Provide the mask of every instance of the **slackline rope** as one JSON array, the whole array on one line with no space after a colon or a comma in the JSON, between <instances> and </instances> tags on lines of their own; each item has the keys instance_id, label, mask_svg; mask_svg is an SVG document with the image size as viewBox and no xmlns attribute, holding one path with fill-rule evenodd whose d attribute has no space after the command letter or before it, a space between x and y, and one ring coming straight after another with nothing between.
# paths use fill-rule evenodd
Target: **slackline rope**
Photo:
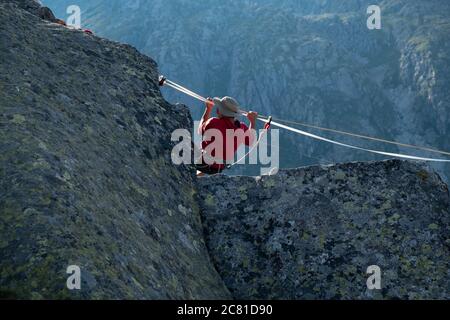
<instances>
[{"instance_id":1,"label":"slackline rope","mask_svg":"<svg viewBox=\"0 0 450 320\"><path fill-rule=\"evenodd\" d=\"M317 135L295 128L283 124L280 122L290 123L308 127L320 130L332 132L351 136L370 140L392 144L399 146L413 148L421 150L443 154L450 155L450 152L442 151L430 148L401 143L352 133L343 131L305 124L304 123L289 121L278 119L273 120L269 117L258 116L258 120L267 124L271 124L277 127L311 138L351 149L363 151L375 154L413 160L435 162L442 162L449 163L450 159L444 159L421 157L397 153L393 153L376 150L355 146L330 139ZM207 102L207 99L192 91L161 76L159 77L159 86L167 85L172 88L183 93L203 102ZM258 140L244 157L229 166L231 166L241 161L252 152L254 148L260 141L262 137L262 133ZM247 112L243 110L239 110L240 113L246 116ZM268 127L263 132L263 133L267 131Z\"/></svg>"},{"instance_id":2,"label":"slackline rope","mask_svg":"<svg viewBox=\"0 0 450 320\"><path fill-rule=\"evenodd\" d=\"M409 144L398 142L383 139L369 136L365 135L357 134L345 131L322 127L304 123L287 120L278 119L274 118L274 121L280 122L286 124L292 124L309 128L317 129L318 130L331 132L354 137L369 140L395 145L403 147L412 148L425 151L446 155L450 155L450 152L443 151L427 147L425 147Z\"/></svg>"}]
</instances>

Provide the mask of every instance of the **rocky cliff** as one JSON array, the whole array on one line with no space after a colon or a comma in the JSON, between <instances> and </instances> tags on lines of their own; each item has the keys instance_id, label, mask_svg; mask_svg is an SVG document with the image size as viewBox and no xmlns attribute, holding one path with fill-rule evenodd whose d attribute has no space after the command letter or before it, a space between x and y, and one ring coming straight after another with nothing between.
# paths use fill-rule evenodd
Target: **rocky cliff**
<instances>
[{"instance_id":1,"label":"rocky cliff","mask_svg":"<svg viewBox=\"0 0 450 320\"><path fill-rule=\"evenodd\" d=\"M202 216L205 226L205 235L209 251L222 278L234 297L244 299L450 299L449 262L450 236L449 193L447 187L438 176L422 165L395 160L381 162L353 163L331 166L317 166L297 169L283 170L275 176L251 177L234 177L216 176L199 179ZM373 264L381 268L381 290L369 290L366 284L368 277L367 268Z\"/></svg>"},{"instance_id":2,"label":"rocky cliff","mask_svg":"<svg viewBox=\"0 0 450 320\"><path fill-rule=\"evenodd\" d=\"M342 164L338 166L283 170L277 176L253 177L218 176L196 179L192 168L172 165L170 135L174 129L193 127L186 106L170 104L162 98L157 83L158 70L155 62L130 46L107 40L53 23L54 16L31 0L6 0L0 4L0 298L159 299L270 298L449 298L449 245L449 197L447 188L435 173L422 165L396 161ZM365 285L367 264L378 264L382 271L383 290L367 292ZM66 289L67 268L70 264L81 267L81 290Z\"/></svg>"},{"instance_id":3,"label":"rocky cliff","mask_svg":"<svg viewBox=\"0 0 450 320\"><path fill-rule=\"evenodd\" d=\"M170 135L174 129L193 126L186 108L169 104L162 98L157 83L158 75L155 62L133 48L51 23L38 17L34 1L1 1L0 6L0 283L1 297L36 298L93 298L176 299L227 298L229 294L211 263L203 241L199 210L194 199L193 171L172 165ZM66 267L77 264L81 269L82 290L69 291L66 287Z\"/></svg>"},{"instance_id":4,"label":"rocky cliff","mask_svg":"<svg viewBox=\"0 0 450 320\"><path fill-rule=\"evenodd\" d=\"M450 151L450 99L449 92L450 44L449 1L435 0L344 0L240 0L211 0L206 3L187 0L122 1L118 0L77 0L82 12L82 23L107 37L131 44L157 60L164 75L206 96L219 95L232 95L242 103L266 115L337 129L386 138L414 144L431 146ZM287 168L310 164L326 164L348 161L381 160L381 157L331 146L284 132L281 135L281 167ZM381 8L382 30L368 30L366 22L368 5L378 4ZM195 120L202 112L201 105L169 89L163 93L171 101L183 101L189 105ZM66 9L72 0L43 0L62 16L67 16ZM395 147L359 141L336 135L340 140L395 152L399 151ZM450 177L450 165L439 165L440 172ZM243 170L239 165L234 172Z\"/></svg>"}]
</instances>

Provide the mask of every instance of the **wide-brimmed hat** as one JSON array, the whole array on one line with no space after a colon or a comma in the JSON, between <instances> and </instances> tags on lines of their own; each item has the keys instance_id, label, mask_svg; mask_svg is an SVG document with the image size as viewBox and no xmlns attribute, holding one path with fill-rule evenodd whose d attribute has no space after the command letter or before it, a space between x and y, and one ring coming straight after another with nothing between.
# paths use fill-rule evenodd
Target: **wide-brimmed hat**
<instances>
[{"instance_id":1,"label":"wide-brimmed hat","mask_svg":"<svg viewBox=\"0 0 450 320\"><path fill-rule=\"evenodd\" d=\"M239 116L239 108L240 108L238 103L234 98L227 96L221 98L216 97L212 100L217 107L221 115L228 117L235 117Z\"/></svg>"}]
</instances>

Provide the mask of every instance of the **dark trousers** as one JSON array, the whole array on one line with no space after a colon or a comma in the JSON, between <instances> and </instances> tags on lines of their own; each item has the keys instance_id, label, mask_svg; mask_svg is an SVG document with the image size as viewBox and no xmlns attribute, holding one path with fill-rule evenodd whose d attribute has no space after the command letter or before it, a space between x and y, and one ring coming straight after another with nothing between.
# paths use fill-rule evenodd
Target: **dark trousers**
<instances>
[{"instance_id":1,"label":"dark trousers","mask_svg":"<svg viewBox=\"0 0 450 320\"><path fill-rule=\"evenodd\" d=\"M225 167L221 169L222 168L213 168L212 166L205 164L195 164L195 166L196 170L201 171L201 172L209 175L221 173L225 168Z\"/></svg>"}]
</instances>

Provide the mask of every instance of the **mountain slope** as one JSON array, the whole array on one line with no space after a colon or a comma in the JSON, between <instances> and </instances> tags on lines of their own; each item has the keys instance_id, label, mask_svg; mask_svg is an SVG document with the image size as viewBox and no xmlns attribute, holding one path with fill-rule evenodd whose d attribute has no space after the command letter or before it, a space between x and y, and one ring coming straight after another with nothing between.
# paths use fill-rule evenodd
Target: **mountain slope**
<instances>
[{"instance_id":1,"label":"mountain slope","mask_svg":"<svg viewBox=\"0 0 450 320\"><path fill-rule=\"evenodd\" d=\"M380 2L382 13L382 30L368 30L366 26L366 9L373 2L366 0L339 1L335 0L277 1L270 0L258 1L210 1L206 4L187 0L125 1L83 1L78 1L82 10L84 23L102 35L132 44L157 60L166 76L206 96L217 95L233 95L242 103L266 115L386 138L404 142L450 150L449 80L450 22L447 14L450 4L442 1L398 0L385 0ZM282 168L307 164L378 159L382 157L344 149L282 132L281 159ZM202 110L201 104L168 89L164 93L169 100L188 104L195 119L199 118ZM395 147L359 141L344 137L336 137L343 141L394 152L400 151ZM46 0L45 3L55 8L61 17L65 16L65 9L70 1ZM449 165L438 165L439 171L449 176ZM399 150L416 154L415 150Z\"/></svg>"}]
</instances>

